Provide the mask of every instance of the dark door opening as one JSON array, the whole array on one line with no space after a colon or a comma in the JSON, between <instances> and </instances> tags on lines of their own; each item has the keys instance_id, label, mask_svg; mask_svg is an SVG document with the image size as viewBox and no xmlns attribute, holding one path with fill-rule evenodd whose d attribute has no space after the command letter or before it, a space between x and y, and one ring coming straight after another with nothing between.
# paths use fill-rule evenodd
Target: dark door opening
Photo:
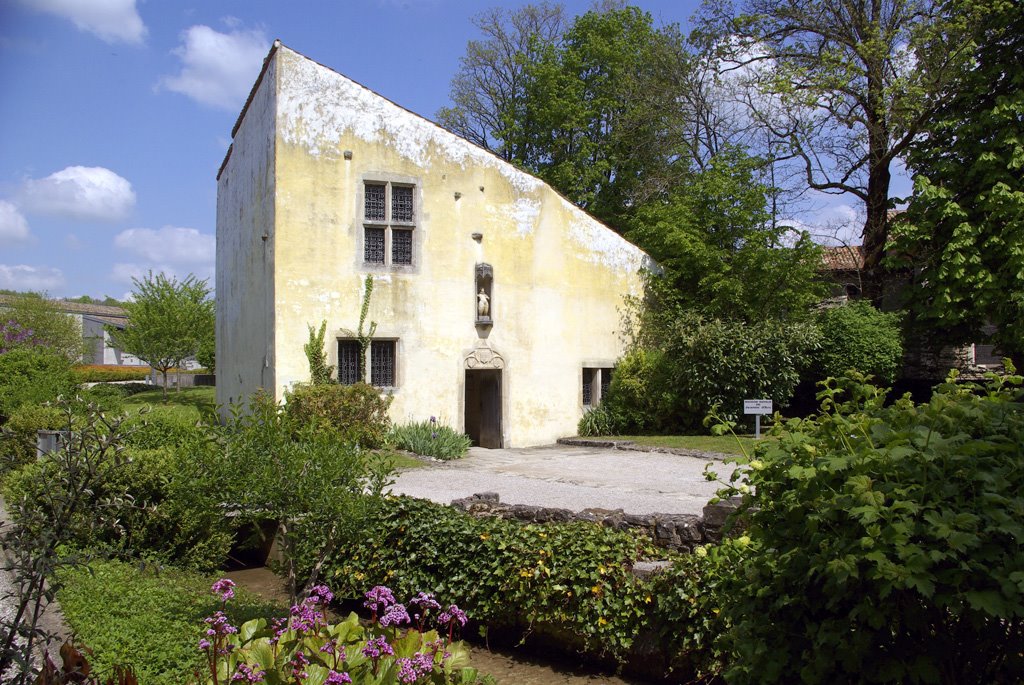
<instances>
[{"instance_id":1,"label":"dark door opening","mask_svg":"<svg viewBox=\"0 0 1024 685\"><path fill-rule=\"evenodd\" d=\"M485 369L483 370L466 370L465 375L465 428L467 435L471 438L473 445L488 448L502 448L501 377L501 369Z\"/></svg>"}]
</instances>

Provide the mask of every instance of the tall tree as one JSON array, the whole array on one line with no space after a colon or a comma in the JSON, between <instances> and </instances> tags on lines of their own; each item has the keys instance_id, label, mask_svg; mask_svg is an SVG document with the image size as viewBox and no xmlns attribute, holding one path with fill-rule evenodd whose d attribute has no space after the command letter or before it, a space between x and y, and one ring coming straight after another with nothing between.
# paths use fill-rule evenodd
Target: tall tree
<instances>
[{"instance_id":1,"label":"tall tree","mask_svg":"<svg viewBox=\"0 0 1024 685\"><path fill-rule=\"evenodd\" d=\"M527 67L539 58L542 51L560 40L565 24L564 10L561 5L543 2L515 9L493 8L482 13L471 20L483 35L483 39L469 41L458 71L451 81L450 97L453 106L443 108L436 114L439 124L510 161L523 156L520 142L513 137L512 130L516 122L525 118Z\"/></svg>"},{"instance_id":2,"label":"tall tree","mask_svg":"<svg viewBox=\"0 0 1024 685\"><path fill-rule=\"evenodd\" d=\"M746 99L752 118L769 133L769 139L785 144L778 157L791 160L802 173L808 188L827 193L853 195L865 204L863 236L867 295L880 296L880 263L887 243L891 167L933 116L940 102L936 98L967 57L962 18L942 0L742 0L737 14L728 3L705 1L700 30L705 39L716 40L725 69L741 71L750 87Z\"/></svg>"},{"instance_id":3,"label":"tall tree","mask_svg":"<svg viewBox=\"0 0 1024 685\"><path fill-rule=\"evenodd\" d=\"M214 302L209 298L210 290L205 280L199 280L191 274L179 282L176 278L150 272L144 279L134 279L133 300L124 304L129 319L123 330L112 327L106 328L115 345L145 361L162 373L164 394L166 399L168 370L181 365L185 360L196 355L205 339L211 336L214 325Z\"/></svg>"},{"instance_id":4,"label":"tall tree","mask_svg":"<svg viewBox=\"0 0 1024 685\"><path fill-rule=\"evenodd\" d=\"M824 293L817 271L821 252L806 233L795 235L789 228L771 225L766 205L767 188L756 181L759 162L734 149L726 148L708 162L707 166L675 187L669 198L642 206L627 237L648 251L662 269L662 277L651 277L647 316L667 318L666 324L675 320L680 309L698 313L706 317L755 323L768 319L805 319ZM671 328L649 319L655 330Z\"/></svg>"},{"instance_id":5,"label":"tall tree","mask_svg":"<svg viewBox=\"0 0 1024 685\"><path fill-rule=\"evenodd\" d=\"M911 310L917 323L928 331L943 331L946 342L959 343L983 339L985 324L995 324L994 342L1019 365L1024 364L1024 4L1002 0L957 0L963 12L972 12L971 33L974 45L972 61L945 90L938 115L924 128L924 134L911 148L907 167L914 173L915 187L905 221L895 229L901 262L913 270L913 287L909 289Z\"/></svg>"},{"instance_id":6,"label":"tall tree","mask_svg":"<svg viewBox=\"0 0 1024 685\"><path fill-rule=\"evenodd\" d=\"M526 117L518 122L514 135L525 140L523 156L515 160L551 184L578 205L622 232L630 211L649 199L663 194L680 171L688 170L689 162L677 123L681 109L679 72L686 68L683 40L675 26L655 28L651 15L634 7L613 5L578 16L559 45L549 47L527 68Z\"/></svg>"},{"instance_id":7,"label":"tall tree","mask_svg":"<svg viewBox=\"0 0 1024 685\"><path fill-rule=\"evenodd\" d=\"M85 349L80 324L72 317L61 311L44 293L26 292L6 295L0 303L0 351L19 346L42 346L74 363L79 362Z\"/></svg>"}]
</instances>

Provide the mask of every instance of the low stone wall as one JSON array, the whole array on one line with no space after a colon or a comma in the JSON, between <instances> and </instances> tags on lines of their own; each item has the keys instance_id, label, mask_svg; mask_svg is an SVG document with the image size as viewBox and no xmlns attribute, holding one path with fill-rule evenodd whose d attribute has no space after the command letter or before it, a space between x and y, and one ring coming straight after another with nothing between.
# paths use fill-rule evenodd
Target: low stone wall
<instances>
[{"instance_id":1,"label":"low stone wall","mask_svg":"<svg viewBox=\"0 0 1024 685\"><path fill-rule=\"evenodd\" d=\"M734 499L706 505L703 510L703 516L661 513L647 514L627 514L622 509L613 510L590 508L577 512L562 508L553 508L520 504L501 504L499 493L485 492L452 501L451 506L476 516L492 516L532 523L585 521L623 530L635 530L649 535L659 547L680 551L690 551L702 544L721 541L723 527L728 517L739 505Z\"/></svg>"}]
</instances>

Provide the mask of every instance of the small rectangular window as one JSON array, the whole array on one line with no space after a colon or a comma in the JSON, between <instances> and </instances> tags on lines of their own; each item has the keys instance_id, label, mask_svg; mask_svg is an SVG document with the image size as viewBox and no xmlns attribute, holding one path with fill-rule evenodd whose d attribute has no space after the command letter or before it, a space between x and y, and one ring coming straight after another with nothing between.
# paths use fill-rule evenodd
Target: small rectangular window
<instances>
[{"instance_id":1,"label":"small rectangular window","mask_svg":"<svg viewBox=\"0 0 1024 685\"><path fill-rule=\"evenodd\" d=\"M373 340L371 344L370 356L371 376L371 385L378 387L393 387L395 383L395 341L381 341Z\"/></svg>"},{"instance_id":2,"label":"small rectangular window","mask_svg":"<svg viewBox=\"0 0 1024 685\"><path fill-rule=\"evenodd\" d=\"M392 186L392 221L397 222L412 223L414 218L413 205L413 188L406 186Z\"/></svg>"},{"instance_id":3,"label":"small rectangular window","mask_svg":"<svg viewBox=\"0 0 1024 685\"><path fill-rule=\"evenodd\" d=\"M359 342L351 340L342 340L338 342L338 380L340 384L348 385L356 383L363 380L361 376L360 351Z\"/></svg>"},{"instance_id":4,"label":"small rectangular window","mask_svg":"<svg viewBox=\"0 0 1024 685\"><path fill-rule=\"evenodd\" d=\"M593 397L595 369L589 368L584 368L583 371L582 389L583 403L584 406L591 406L593 403L594 395Z\"/></svg>"},{"instance_id":5,"label":"small rectangular window","mask_svg":"<svg viewBox=\"0 0 1024 685\"><path fill-rule=\"evenodd\" d=\"M412 230L404 230L394 229L392 232L392 264L412 264Z\"/></svg>"},{"instance_id":6,"label":"small rectangular window","mask_svg":"<svg viewBox=\"0 0 1024 685\"><path fill-rule=\"evenodd\" d=\"M383 264L385 260L385 229L381 228L371 228L367 227L363 229L365 233L364 256L364 261L370 263L379 263Z\"/></svg>"},{"instance_id":7,"label":"small rectangular window","mask_svg":"<svg viewBox=\"0 0 1024 685\"><path fill-rule=\"evenodd\" d=\"M364 213L366 221L377 221L382 222L386 221L386 186L382 184L366 184L364 187Z\"/></svg>"}]
</instances>

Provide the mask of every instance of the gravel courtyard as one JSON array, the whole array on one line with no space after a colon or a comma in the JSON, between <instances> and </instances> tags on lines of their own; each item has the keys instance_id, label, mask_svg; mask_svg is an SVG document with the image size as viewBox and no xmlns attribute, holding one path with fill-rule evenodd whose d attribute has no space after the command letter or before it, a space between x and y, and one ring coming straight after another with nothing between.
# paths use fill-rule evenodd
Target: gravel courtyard
<instances>
[{"instance_id":1,"label":"gravel courtyard","mask_svg":"<svg viewBox=\"0 0 1024 685\"><path fill-rule=\"evenodd\" d=\"M399 474L391 491L443 503L483 492L498 492L502 503L557 507L578 511L588 508L621 509L630 514L670 513L675 514L699 514L718 487L716 483L706 481L702 472L708 465L723 478L730 467L712 459L661 453L572 446L553 445L534 448L512 449L488 449L473 447L463 459L447 462L431 462L425 467L406 470Z\"/></svg>"}]
</instances>

